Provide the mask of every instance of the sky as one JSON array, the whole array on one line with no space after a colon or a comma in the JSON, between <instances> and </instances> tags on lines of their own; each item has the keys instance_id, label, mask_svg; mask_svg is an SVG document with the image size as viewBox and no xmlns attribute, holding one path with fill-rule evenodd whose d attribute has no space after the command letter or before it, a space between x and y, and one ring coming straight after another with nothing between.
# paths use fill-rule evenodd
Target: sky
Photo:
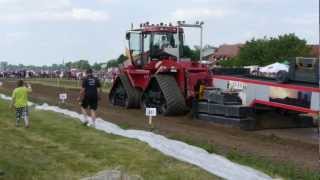
<instances>
[{"instance_id":1,"label":"sky","mask_svg":"<svg viewBox=\"0 0 320 180\"><path fill-rule=\"evenodd\" d=\"M160 22L169 23L174 23L178 20L184 20L189 23L193 23L198 20L205 22L204 43L216 46L223 44L242 43L253 38L273 37L286 33L294 33L305 40L310 44L318 43L318 0L188 0L163 0L159 1L149 0L0 0L0 61L6 61L11 64L44 65L66 61L73 61L86 58L90 63L103 62L116 57L123 53L126 46L125 33L130 27L132 22L137 27L140 23L149 22L156 24ZM190 45L199 45L199 30L186 30L186 42Z\"/></svg>"}]
</instances>

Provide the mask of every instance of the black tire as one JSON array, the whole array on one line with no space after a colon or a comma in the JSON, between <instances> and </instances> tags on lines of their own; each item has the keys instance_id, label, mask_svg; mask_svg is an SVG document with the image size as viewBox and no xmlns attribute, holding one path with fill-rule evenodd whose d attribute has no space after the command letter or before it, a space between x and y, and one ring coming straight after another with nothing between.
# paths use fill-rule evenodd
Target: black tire
<instances>
[{"instance_id":1,"label":"black tire","mask_svg":"<svg viewBox=\"0 0 320 180\"><path fill-rule=\"evenodd\" d=\"M276 77L276 81L280 83L284 83L288 82L289 78L289 76L288 72L282 70L278 72L277 71Z\"/></svg>"},{"instance_id":2,"label":"black tire","mask_svg":"<svg viewBox=\"0 0 320 180\"><path fill-rule=\"evenodd\" d=\"M152 85L152 83L156 83L158 86L160 92L161 90L162 103L157 107L159 112L164 115L166 116L170 116L183 115L188 111L185 100L177 83L175 78L173 76L167 75L155 75L151 80L149 85ZM143 104L148 104L146 101L145 103L143 97L142 100ZM145 91L148 91L148 87L147 90Z\"/></svg>"},{"instance_id":3,"label":"black tire","mask_svg":"<svg viewBox=\"0 0 320 180\"><path fill-rule=\"evenodd\" d=\"M141 96L140 105L140 109L141 107L144 111L147 107L150 107L147 102L146 97L145 99L144 95Z\"/></svg>"},{"instance_id":4,"label":"black tire","mask_svg":"<svg viewBox=\"0 0 320 180\"><path fill-rule=\"evenodd\" d=\"M141 91L133 87L130 82L128 78L125 74L122 74L118 76L110 92L109 97L109 101L110 101L112 105L118 105L122 106L126 108L139 108L140 106L140 101ZM117 94L117 88L123 88L125 91L125 96L123 101L125 101L123 103L119 104L115 103L118 102L116 92Z\"/></svg>"}]
</instances>

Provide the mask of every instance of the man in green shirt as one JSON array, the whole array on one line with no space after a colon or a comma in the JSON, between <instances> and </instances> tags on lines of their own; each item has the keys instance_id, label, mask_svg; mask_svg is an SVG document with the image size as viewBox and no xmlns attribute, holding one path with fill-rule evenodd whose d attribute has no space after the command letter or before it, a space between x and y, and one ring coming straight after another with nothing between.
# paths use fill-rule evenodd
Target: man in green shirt
<instances>
[{"instance_id":1,"label":"man in green shirt","mask_svg":"<svg viewBox=\"0 0 320 180\"><path fill-rule=\"evenodd\" d=\"M32 93L32 89L30 85L31 84L27 84L28 88L24 86L24 82L23 80L19 80L17 83L17 88L15 88L12 94L12 101L10 106L11 108L14 106L16 110L16 125L18 128L20 119L24 119L26 129L27 128L29 127L28 108L28 95L31 91Z\"/></svg>"}]
</instances>

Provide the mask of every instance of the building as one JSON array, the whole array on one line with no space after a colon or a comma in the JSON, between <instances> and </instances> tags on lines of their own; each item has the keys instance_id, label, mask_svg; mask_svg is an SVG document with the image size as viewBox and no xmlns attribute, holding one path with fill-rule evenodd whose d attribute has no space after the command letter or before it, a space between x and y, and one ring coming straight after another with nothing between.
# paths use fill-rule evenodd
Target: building
<instances>
[{"instance_id":1,"label":"building","mask_svg":"<svg viewBox=\"0 0 320 180\"><path fill-rule=\"evenodd\" d=\"M244 44L224 44L217 48L215 52L209 57L209 60L213 62L215 64L220 61L223 60L228 60L235 57L239 54L240 50L243 45Z\"/></svg>"},{"instance_id":2,"label":"building","mask_svg":"<svg viewBox=\"0 0 320 180\"><path fill-rule=\"evenodd\" d=\"M320 55L320 48L319 50L320 46L318 45L309 45L307 46L311 47L311 52L310 56L313 57L319 57Z\"/></svg>"},{"instance_id":3,"label":"building","mask_svg":"<svg viewBox=\"0 0 320 180\"><path fill-rule=\"evenodd\" d=\"M209 61L211 56L216 52L217 48L212 46L206 45L208 46L205 46L202 50L202 59L204 60Z\"/></svg>"}]
</instances>

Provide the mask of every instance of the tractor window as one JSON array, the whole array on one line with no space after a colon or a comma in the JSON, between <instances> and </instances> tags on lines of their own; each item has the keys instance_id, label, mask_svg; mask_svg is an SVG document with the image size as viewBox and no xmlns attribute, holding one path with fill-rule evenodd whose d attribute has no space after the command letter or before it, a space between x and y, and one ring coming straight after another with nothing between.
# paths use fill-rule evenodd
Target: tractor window
<instances>
[{"instance_id":1,"label":"tractor window","mask_svg":"<svg viewBox=\"0 0 320 180\"><path fill-rule=\"evenodd\" d=\"M139 33L131 33L130 37L130 41L129 43L131 52L132 50L132 55L135 56L140 55L141 53L141 34Z\"/></svg>"},{"instance_id":2,"label":"tractor window","mask_svg":"<svg viewBox=\"0 0 320 180\"><path fill-rule=\"evenodd\" d=\"M151 34L144 34L144 45L143 49L144 47L144 52L146 52L150 51L150 46Z\"/></svg>"},{"instance_id":3,"label":"tractor window","mask_svg":"<svg viewBox=\"0 0 320 180\"><path fill-rule=\"evenodd\" d=\"M159 48L159 49L170 48L176 48L177 44L176 46L176 35L175 37L173 33L165 33L161 34L154 34L153 42L153 46Z\"/></svg>"},{"instance_id":4,"label":"tractor window","mask_svg":"<svg viewBox=\"0 0 320 180\"><path fill-rule=\"evenodd\" d=\"M182 34L180 34L180 48L178 48L178 37L177 33L173 32L159 32L161 33L156 33L152 34L151 45L151 51L150 56L152 60L157 60L170 57L178 57L179 53L182 54L181 49L180 49L183 45L183 41Z\"/></svg>"}]
</instances>

